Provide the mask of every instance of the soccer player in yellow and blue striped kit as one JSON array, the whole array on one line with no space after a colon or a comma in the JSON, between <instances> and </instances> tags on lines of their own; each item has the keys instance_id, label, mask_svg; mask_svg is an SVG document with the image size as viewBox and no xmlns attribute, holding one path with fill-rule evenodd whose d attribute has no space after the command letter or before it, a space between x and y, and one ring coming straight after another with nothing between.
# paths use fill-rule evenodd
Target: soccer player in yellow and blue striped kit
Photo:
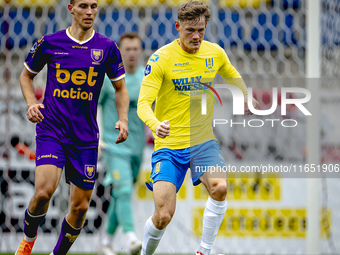
<instances>
[{"instance_id":1,"label":"soccer player in yellow and blue striped kit","mask_svg":"<svg viewBox=\"0 0 340 255\"><path fill-rule=\"evenodd\" d=\"M217 45L203 40L207 23L210 18L210 10L205 3L198 1L190 1L181 5L178 10L178 19L175 23L180 38L156 51L150 58L145 70L137 107L137 112L139 116L153 132L155 139L155 148L152 157L152 170L148 187L154 193L155 213L146 221L142 251L142 255L152 255L155 251L163 234L175 211L176 201L176 195L182 184L188 168L190 167L193 185L197 185L202 182L209 194L203 217L203 235L197 255L209 255L216 235L222 221L227 208L226 196L227 192L227 173L217 173L216 167L224 167L225 163L218 144L212 132L213 100L207 96L207 115L201 115L201 100L205 87L202 83L211 84L218 72L227 82L240 88L245 96L247 95L247 88L240 75L230 62L224 50ZM209 168L215 171L196 171L197 167ZM156 98L155 113L150 107ZM257 101L253 99L253 107L257 107Z\"/></svg>"}]
</instances>

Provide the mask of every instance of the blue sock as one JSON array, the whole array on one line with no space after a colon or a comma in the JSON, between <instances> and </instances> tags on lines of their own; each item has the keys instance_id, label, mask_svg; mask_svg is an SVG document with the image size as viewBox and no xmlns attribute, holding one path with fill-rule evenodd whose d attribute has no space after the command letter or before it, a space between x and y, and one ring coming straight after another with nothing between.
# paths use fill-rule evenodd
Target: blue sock
<instances>
[{"instance_id":1,"label":"blue sock","mask_svg":"<svg viewBox=\"0 0 340 255\"><path fill-rule=\"evenodd\" d=\"M66 218L64 218L61 229L61 232L59 236L58 241L56 245L53 250L53 254L56 255L66 255L68 251L80 233L82 228L76 229L71 226L66 220Z\"/></svg>"},{"instance_id":2,"label":"blue sock","mask_svg":"<svg viewBox=\"0 0 340 255\"><path fill-rule=\"evenodd\" d=\"M35 216L31 215L27 208L25 212L24 230L24 234L28 237L31 238L35 238L36 236L39 224L40 224L46 215L46 213L42 215Z\"/></svg>"}]
</instances>

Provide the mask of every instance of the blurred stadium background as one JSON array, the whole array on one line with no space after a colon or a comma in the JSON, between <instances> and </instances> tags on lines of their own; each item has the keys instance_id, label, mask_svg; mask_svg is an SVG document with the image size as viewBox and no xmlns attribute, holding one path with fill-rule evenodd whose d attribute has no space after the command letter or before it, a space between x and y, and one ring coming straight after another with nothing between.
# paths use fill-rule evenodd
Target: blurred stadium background
<instances>
[{"instance_id":1,"label":"blurred stadium background","mask_svg":"<svg viewBox=\"0 0 340 255\"><path fill-rule=\"evenodd\" d=\"M320 10L320 64L321 68L320 93L320 128L320 162L330 164L340 163L340 133L339 122L340 98L339 92L340 58L340 0L208 0L213 15L206 33L206 40L217 43L225 49L231 61L243 76L249 86L255 89L258 101L263 105L270 105L270 88L282 84L304 87L306 75L306 37L307 4L318 1ZM34 190L35 126L26 119L27 107L20 90L19 77L23 67L23 63L32 45L45 34L49 34L68 27L72 21L67 9L68 0L0 0L0 191L0 253L14 252L22 236L24 211ZM229 175L228 200L228 210L211 253L252 254L306 254L307 224L307 178L280 178L279 174L250 177L246 174L239 178ZM100 0L95 30L116 41L123 32L137 31L143 41L144 52L141 61L143 65L156 49L178 37L173 23L177 17L177 8L184 0ZM235 165L268 162L275 164L290 163L301 164L306 162L306 120L292 108L289 113L299 120L299 126L294 132L276 128L253 130L239 128L226 131L221 147L227 162ZM193 188L188 177L178 195L177 211L172 222L162 240L158 252L166 254L193 254L199 244L202 224L201 219L207 195L201 187ZM319 215L317 242L322 254L340 254L340 184L339 179L320 179L317 192L320 196L316 204ZM100 161L98 179L84 229L70 253L95 253L100 230L110 198L110 191L101 185L104 175L103 165ZM67 211L69 187L62 180L51 203L46 219L39 230L39 236L33 253L49 253L55 244L62 219ZM150 156L152 152L152 141L148 140L143 165L134 196L135 221L137 234L141 239L145 221L153 212L152 193L146 190L144 183L150 172ZM35 79L36 98L42 100L47 72L43 71ZM117 252L126 253L125 242L121 237L116 237ZM275 117L282 119L279 113Z\"/></svg>"}]
</instances>

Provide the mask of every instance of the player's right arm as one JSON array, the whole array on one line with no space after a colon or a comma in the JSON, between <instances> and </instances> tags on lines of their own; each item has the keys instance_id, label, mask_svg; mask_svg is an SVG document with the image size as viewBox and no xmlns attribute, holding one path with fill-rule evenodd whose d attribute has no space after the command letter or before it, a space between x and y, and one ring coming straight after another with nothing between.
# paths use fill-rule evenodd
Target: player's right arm
<instances>
[{"instance_id":1,"label":"player's right arm","mask_svg":"<svg viewBox=\"0 0 340 255\"><path fill-rule=\"evenodd\" d=\"M30 121L34 123L38 123L42 121L44 117L43 116L39 110L44 108L44 104L37 103L34 93L34 91L33 80L36 75L37 74L32 73L26 68L24 68L20 76L20 82L21 90L28 106L27 117Z\"/></svg>"},{"instance_id":2,"label":"player's right arm","mask_svg":"<svg viewBox=\"0 0 340 255\"><path fill-rule=\"evenodd\" d=\"M152 56L148 62L145 71L145 75L141 87L137 107L137 113L139 117L158 137L163 138L170 135L170 125L168 120L161 121L157 119L151 107L157 96L161 86L163 82L164 71L161 65L163 60L157 55L158 59Z\"/></svg>"},{"instance_id":3,"label":"player's right arm","mask_svg":"<svg viewBox=\"0 0 340 255\"><path fill-rule=\"evenodd\" d=\"M46 38L42 37L41 39L37 41L31 49L25 61L24 65L25 67L21 74L20 79L20 84L22 92L28 106L27 117L30 121L34 123L38 123L42 121L44 117L39 110L44 108L44 105L37 102L34 95L34 91L33 80L36 75L42 70L44 66L48 61L48 54L45 53L45 49L47 44Z\"/></svg>"}]
</instances>

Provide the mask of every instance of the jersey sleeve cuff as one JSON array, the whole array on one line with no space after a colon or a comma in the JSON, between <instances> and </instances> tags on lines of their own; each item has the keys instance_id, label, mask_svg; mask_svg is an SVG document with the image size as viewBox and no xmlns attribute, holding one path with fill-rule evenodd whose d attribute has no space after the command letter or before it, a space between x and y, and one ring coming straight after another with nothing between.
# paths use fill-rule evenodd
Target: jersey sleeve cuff
<instances>
[{"instance_id":1,"label":"jersey sleeve cuff","mask_svg":"<svg viewBox=\"0 0 340 255\"><path fill-rule=\"evenodd\" d=\"M156 130L157 126L162 122L159 121L155 123L149 128L154 132L156 132Z\"/></svg>"},{"instance_id":2,"label":"jersey sleeve cuff","mask_svg":"<svg viewBox=\"0 0 340 255\"><path fill-rule=\"evenodd\" d=\"M30 68L26 62L24 62L24 65L28 71L34 74L38 74L39 72L34 71Z\"/></svg>"},{"instance_id":3,"label":"jersey sleeve cuff","mask_svg":"<svg viewBox=\"0 0 340 255\"><path fill-rule=\"evenodd\" d=\"M111 81L116 81L120 80L125 77L125 73L123 74L118 77L114 78L110 78Z\"/></svg>"}]
</instances>

